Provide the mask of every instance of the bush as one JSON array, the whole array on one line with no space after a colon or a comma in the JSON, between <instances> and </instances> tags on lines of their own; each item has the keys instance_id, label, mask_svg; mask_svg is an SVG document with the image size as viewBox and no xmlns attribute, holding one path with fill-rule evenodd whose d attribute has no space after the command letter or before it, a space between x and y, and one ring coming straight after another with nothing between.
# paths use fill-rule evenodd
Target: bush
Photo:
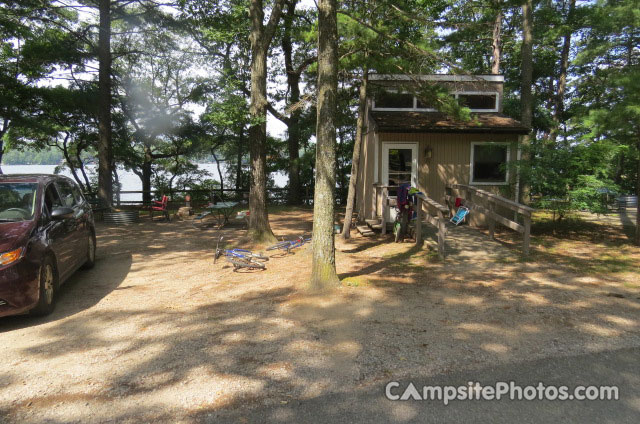
<instances>
[{"instance_id":1,"label":"bush","mask_svg":"<svg viewBox=\"0 0 640 424\"><path fill-rule=\"evenodd\" d=\"M586 210L595 213L606 213L608 210L608 205L619 189L613 182L599 179L591 175L579 175L575 186L568 192L572 209L577 210Z\"/></svg>"}]
</instances>

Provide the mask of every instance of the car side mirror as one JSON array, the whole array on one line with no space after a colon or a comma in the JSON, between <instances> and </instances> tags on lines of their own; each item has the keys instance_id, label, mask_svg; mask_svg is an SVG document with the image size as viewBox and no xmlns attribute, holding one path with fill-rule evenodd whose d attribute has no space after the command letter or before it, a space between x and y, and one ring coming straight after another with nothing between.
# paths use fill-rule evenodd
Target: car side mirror
<instances>
[{"instance_id":1,"label":"car side mirror","mask_svg":"<svg viewBox=\"0 0 640 424\"><path fill-rule=\"evenodd\" d=\"M66 207L58 207L54 209L53 210L51 214L52 219L57 220L62 220L72 218L74 214L74 210L72 208Z\"/></svg>"}]
</instances>

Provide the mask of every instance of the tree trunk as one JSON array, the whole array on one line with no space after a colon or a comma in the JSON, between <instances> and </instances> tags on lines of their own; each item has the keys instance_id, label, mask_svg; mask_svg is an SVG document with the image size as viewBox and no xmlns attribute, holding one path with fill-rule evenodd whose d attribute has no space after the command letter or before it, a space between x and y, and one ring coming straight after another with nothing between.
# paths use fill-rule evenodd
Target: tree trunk
<instances>
[{"instance_id":1,"label":"tree trunk","mask_svg":"<svg viewBox=\"0 0 640 424\"><path fill-rule=\"evenodd\" d=\"M295 107L286 123L287 127L288 140L288 170L289 182L287 196L287 203L290 205L300 205L302 202L302 197L300 175L299 152L301 135L300 128L300 122L301 112L300 108ZM293 65L293 45L291 37L291 29L295 15L295 11L297 0L292 0L287 3L287 12L284 18L284 30L281 45L283 51L289 96L288 103L289 107L299 102L300 98L300 90L299 86L300 78L300 73L296 72Z\"/></svg>"},{"instance_id":2,"label":"tree trunk","mask_svg":"<svg viewBox=\"0 0 640 424\"><path fill-rule=\"evenodd\" d=\"M250 215L248 230L249 234L254 241L261 242L274 241L275 239L269 224L267 208L266 177L266 145L267 141L266 124L267 100L267 53L282 11L282 0L278 0L274 3L270 18L266 28L263 24L264 14L262 0L251 0L249 10L251 25L250 39L251 49L251 77L250 108L251 126L249 130L250 158L251 169L249 205Z\"/></svg>"},{"instance_id":3,"label":"tree trunk","mask_svg":"<svg viewBox=\"0 0 640 424\"><path fill-rule=\"evenodd\" d=\"M110 0L99 0L99 39L98 43L99 75L98 125L99 129L98 156L98 195L109 207L112 203L112 178L111 174L112 162L111 127L111 56L110 49L111 27Z\"/></svg>"},{"instance_id":4,"label":"tree trunk","mask_svg":"<svg viewBox=\"0 0 640 424\"><path fill-rule=\"evenodd\" d=\"M253 52L252 57L250 114L253 123L249 129L250 159L250 185L249 206L250 210L249 233L254 241L262 241L273 240L274 238L268 219L266 187L266 144L267 140L266 123L266 51L257 47Z\"/></svg>"},{"instance_id":5,"label":"tree trunk","mask_svg":"<svg viewBox=\"0 0 640 424\"><path fill-rule=\"evenodd\" d=\"M77 148L76 151L76 159L78 163L80 172L81 172L84 180L86 189L88 193L92 192L92 188L84 166L84 164L81 158L81 149Z\"/></svg>"},{"instance_id":6,"label":"tree trunk","mask_svg":"<svg viewBox=\"0 0 640 424\"><path fill-rule=\"evenodd\" d=\"M145 159L142 165L142 176L141 180L142 182L143 200L143 204L148 206L152 204L151 185L152 167L152 163L150 159L145 156Z\"/></svg>"},{"instance_id":7,"label":"tree trunk","mask_svg":"<svg viewBox=\"0 0 640 424\"><path fill-rule=\"evenodd\" d=\"M116 201L116 205L119 207L121 204L121 189L122 187L119 180L119 176L117 171L117 167L115 165L112 167L112 171L113 183L116 189L115 195ZM83 172L84 175L84 169L82 172ZM86 174L85 177L86 179Z\"/></svg>"},{"instance_id":8,"label":"tree trunk","mask_svg":"<svg viewBox=\"0 0 640 424\"><path fill-rule=\"evenodd\" d=\"M70 133L67 133L63 141L63 146L62 151L66 162L71 172L74 179L78 184L83 192L87 191L82 182L77 174L76 168L73 163L68 149L68 140L70 137Z\"/></svg>"},{"instance_id":9,"label":"tree trunk","mask_svg":"<svg viewBox=\"0 0 640 424\"><path fill-rule=\"evenodd\" d=\"M4 174L3 173L2 168L2 161L4 153L4 142L2 138L0 136L0 175Z\"/></svg>"},{"instance_id":10,"label":"tree trunk","mask_svg":"<svg viewBox=\"0 0 640 424\"><path fill-rule=\"evenodd\" d=\"M523 38L521 52L521 122L526 127L531 128L532 122L533 107L532 86L532 76L533 66L532 59L533 37L533 0L525 0L522 6L523 20ZM526 162L530 159L529 148L531 141L531 132L522 137L523 160ZM529 185L526 181L522 183L521 194L521 198L524 203L529 203Z\"/></svg>"},{"instance_id":11,"label":"tree trunk","mask_svg":"<svg viewBox=\"0 0 640 424\"><path fill-rule=\"evenodd\" d=\"M302 202L302 190L300 176L300 165L299 154L301 133L300 128L300 120L301 114L300 110L294 110L291 114L289 121L288 132L289 178L288 203L291 205L300 205ZM290 104L298 103L300 94L298 83L297 81L290 85ZM299 81L299 76L294 79Z\"/></svg>"},{"instance_id":12,"label":"tree trunk","mask_svg":"<svg viewBox=\"0 0 640 424\"><path fill-rule=\"evenodd\" d=\"M220 162L216 154L214 149L212 149L212 155L216 163L217 171L219 176L220 182L220 197L221 201L224 201L224 180L222 170L221 172Z\"/></svg>"},{"instance_id":13,"label":"tree trunk","mask_svg":"<svg viewBox=\"0 0 640 424\"><path fill-rule=\"evenodd\" d=\"M0 174L1 176L3 174L2 167L1 168L3 156L5 152L4 141L3 137L7 133L9 126L9 120L5 118L2 123L2 127L0 129Z\"/></svg>"},{"instance_id":14,"label":"tree trunk","mask_svg":"<svg viewBox=\"0 0 640 424\"><path fill-rule=\"evenodd\" d=\"M353 211L355 206L357 182L362 142L364 135L364 127L366 108L366 101L368 77L368 70L365 66L363 73L359 94L359 106L355 139L352 157L352 165L349 184L344 222L342 236L345 239L350 238L350 232L353 215Z\"/></svg>"},{"instance_id":15,"label":"tree trunk","mask_svg":"<svg viewBox=\"0 0 640 424\"><path fill-rule=\"evenodd\" d=\"M335 267L334 212L334 199L336 183L336 133L337 71L337 45L338 41L337 26L337 0L318 0L318 75L316 149L316 179L315 184L312 251L312 274L310 284L312 289L324 289L336 286L340 284Z\"/></svg>"},{"instance_id":16,"label":"tree trunk","mask_svg":"<svg viewBox=\"0 0 640 424\"><path fill-rule=\"evenodd\" d=\"M495 1L496 11L496 16L494 21L492 37L492 62L491 73L496 75L500 74L501 48L501 32L502 20L503 16L501 7L502 5L500 1Z\"/></svg>"},{"instance_id":17,"label":"tree trunk","mask_svg":"<svg viewBox=\"0 0 640 424\"><path fill-rule=\"evenodd\" d=\"M564 108L564 100L566 88L566 84L569 61L569 57L571 42L571 37L572 33L571 29L572 19L575 8L576 0L570 0L569 8L565 22L566 28L563 41L563 45L561 53L560 64L560 70L558 78L557 91L555 101L555 108L553 118L553 125L550 134L550 140L554 143L556 142L561 120L563 120Z\"/></svg>"},{"instance_id":18,"label":"tree trunk","mask_svg":"<svg viewBox=\"0 0 640 424\"><path fill-rule=\"evenodd\" d=\"M638 141L636 146L638 151L637 165L636 188L636 196L638 197L637 208L636 221L636 225L635 244L640 246L640 133L636 136L638 137Z\"/></svg>"},{"instance_id":19,"label":"tree trunk","mask_svg":"<svg viewBox=\"0 0 640 424\"><path fill-rule=\"evenodd\" d=\"M238 134L238 147L236 169L236 176L235 185L236 195L239 199L243 199L240 192L242 189L242 165L243 151L242 147L244 139L244 129L245 128L241 127Z\"/></svg>"}]
</instances>

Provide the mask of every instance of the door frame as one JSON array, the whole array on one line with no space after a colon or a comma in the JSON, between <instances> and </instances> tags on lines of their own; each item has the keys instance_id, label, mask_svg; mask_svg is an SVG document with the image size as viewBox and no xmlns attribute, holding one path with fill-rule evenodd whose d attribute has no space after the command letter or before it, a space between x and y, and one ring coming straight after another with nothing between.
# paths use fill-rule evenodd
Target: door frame
<instances>
[{"instance_id":1,"label":"door frame","mask_svg":"<svg viewBox=\"0 0 640 424\"><path fill-rule=\"evenodd\" d=\"M382 150L382 185L389 185L389 166L388 157L389 150L393 148L408 149L412 150L411 181L411 187L418 187L418 162L419 142L383 142L381 150ZM395 219L395 208L386 208L386 212L384 218L385 222L393 222Z\"/></svg>"},{"instance_id":2,"label":"door frame","mask_svg":"<svg viewBox=\"0 0 640 424\"><path fill-rule=\"evenodd\" d=\"M418 183L418 142L382 142L382 185L389 185L389 170L388 153L391 148L411 149L412 151L411 183L412 187L417 187Z\"/></svg>"}]
</instances>

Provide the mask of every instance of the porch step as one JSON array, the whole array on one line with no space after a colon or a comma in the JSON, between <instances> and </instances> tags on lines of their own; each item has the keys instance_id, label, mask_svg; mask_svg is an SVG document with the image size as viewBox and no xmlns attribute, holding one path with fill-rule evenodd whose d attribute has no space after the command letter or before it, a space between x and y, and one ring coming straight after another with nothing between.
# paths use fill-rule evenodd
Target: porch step
<instances>
[{"instance_id":1,"label":"porch step","mask_svg":"<svg viewBox=\"0 0 640 424\"><path fill-rule=\"evenodd\" d=\"M375 235L375 232L368 227L369 226L360 225L356 227L358 231L361 235L366 237L370 237Z\"/></svg>"},{"instance_id":2,"label":"porch step","mask_svg":"<svg viewBox=\"0 0 640 424\"><path fill-rule=\"evenodd\" d=\"M383 226L382 219L383 218L379 217L375 219L369 219L365 220L365 221L369 227L373 230L381 230Z\"/></svg>"}]
</instances>

